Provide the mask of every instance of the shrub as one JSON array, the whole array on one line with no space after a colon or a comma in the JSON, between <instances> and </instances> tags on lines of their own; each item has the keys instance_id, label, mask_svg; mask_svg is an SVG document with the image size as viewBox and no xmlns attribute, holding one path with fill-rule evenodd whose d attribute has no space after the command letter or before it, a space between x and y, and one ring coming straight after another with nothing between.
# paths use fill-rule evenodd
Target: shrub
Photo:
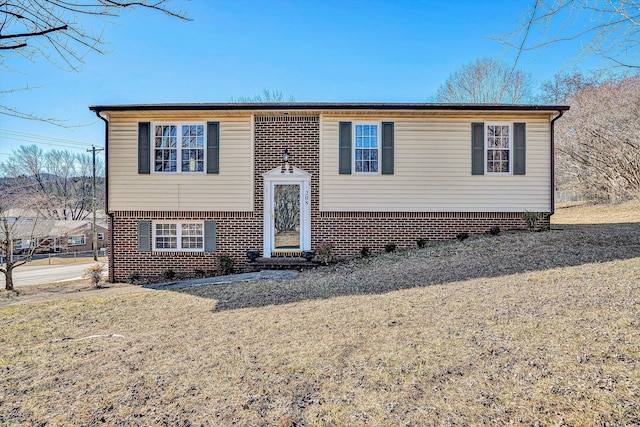
<instances>
[{"instance_id":1,"label":"shrub","mask_svg":"<svg viewBox=\"0 0 640 427\"><path fill-rule=\"evenodd\" d=\"M194 270L194 276L197 278L202 278L206 277L206 273L204 270L195 268L197 269Z\"/></svg>"},{"instance_id":2,"label":"shrub","mask_svg":"<svg viewBox=\"0 0 640 427\"><path fill-rule=\"evenodd\" d=\"M217 266L219 275L226 275L233 274L235 262L230 256L226 255L221 255L217 260Z\"/></svg>"},{"instance_id":3,"label":"shrub","mask_svg":"<svg viewBox=\"0 0 640 427\"><path fill-rule=\"evenodd\" d=\"M419 248L424 248L426 246L427 242L428 241L424 238L421 238L417 240L416 243Z\"/></svg>"},{"instance_id":4,"label":"shrub","mask_svg":"<svg viewBox=\"0 0 640 427\"><path fill-rule=\"evenodd\" d=\"M140 274L137 272L131 272L127 277L127 282L131 284L136 284L140 279Z\"/></svg>"},{"instance_id":5,"label":"shrub","mask_svg":"<svg viewBox=\"0 0 640 427\"><path fill-rule=\"evenodd\" d=\"M333 245L328 242L320 242L316 248L316 258L321 264L326 265L335 261L335 257Z\"/></svg>"},{"instance_id":6,"label":"shrub","mask_svg":"<svg viewBox=\"0 0 640 427\"><path fill-rule=\"evenodd\" d=\"M397 245L393 243L389 243L385 245L385 251L388 253L394 252L396 249Z\"/></svg>"},{"instance_id":7,"label":"shrub","mask_svg":"<svg viewBox=\"0 0 640 427\"><path fill-rule=\"evenodd\" d=\"M459 241L463 241L469 238L469 234L465 232L461 232L457 234L456 237Z\"/></svg>"},{"instance_id":8,"label":"shrub","mask_svg":"<svg viewBox=\"0 0 640 427\"><path fill-rule=\"evenodd\" d=\"M165 270L164 270L162 274L164 279L168 280L172 280L174 279L176 275L175 271L170 268Z\"/></svg>"},{"instance_id":9,"label":"shrub","mask_svg":"<svg viewBox=\"0 0 640 427\"><path fill-rule=\"evenodd\" d=\"M369 247L365 246L361 248L360 254L362 258L366 258L370 256L371 255L371 251Z\"/></svg>"},{"instance_id":10,"label":"shrub","mask_svg":"<svg viewBox=\"0 0 640 427\"><path fill-rule=\"evenodd\" d=\"M524 221L525 221L529 230L531 230L535 229L540 219L540 217L539 213L527 211L525 209L525 211L522 216Z\"/></svg>"},{"instance_id":11,"label":"shrub","mask_svg":"<svg viewBox=\"0 0 640 427\"><path fill-rule=\"evenodd\" d=\"M499 235L499 234L501 231L499 226L494 226L490 228L489 233L490 235L495 236Z\"/></svg>"},{"instance_id":12,"label":"shrub","mask_svg":"<svg viewBox=\"0 0 640 427\"><path fill-rule=\"evenodd\" d=\"M90 284L99 289L102 288L102 284L104 279L103 275L103 271L104 267L102 264L95 264L84 270L83 277L89 280Z\"/></svg>"}]
</instances>

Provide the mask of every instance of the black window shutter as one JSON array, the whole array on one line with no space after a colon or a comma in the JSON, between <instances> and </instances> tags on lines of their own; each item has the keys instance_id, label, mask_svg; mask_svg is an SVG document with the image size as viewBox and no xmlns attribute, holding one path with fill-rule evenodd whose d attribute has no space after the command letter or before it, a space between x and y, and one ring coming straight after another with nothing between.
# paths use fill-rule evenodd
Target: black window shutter
<instances>
[{"instance_id":1,"label":"black window shutter","mask_svg":"<svg viewBox=\"0 0 640 427\"><path fill-rule=\"evenodd\" d=\"M339 122L339 174L351 174L352 141L352 127L351 122Z\"/></svg>"},{"instance_id":2,"label":"black window shutter","mask_svg":"<svg viewBox=\"0 0 640 427\"><path fill-rule=\"evenodd\" d=\"M219 122L207 122L207 166L206 170L207 174L219 174Z\"/></svg>"},{"instance_id":3,"label":"black window shutter","mask_svg":"<svg viewBox=\"0 0 640 427\"><path fill-rule=\"evenodd\" d=\"M150 122L138 122L138 174L150 174Z\"/></svg>"},{"instance_id":4,"label":"black window shutter","mask_svg":"<svg viewBox=\"0 0 640 427\"><path fill-rule=\"evenodd\" d=\"M526 123L514 123L514 142L513 159L514 163L513 168L513 175L525 175L526 171Z\"/></svg>"},{"instance_id":5,"label":"black window shutter","mask_svg":"<svg viewBox=\"0 0 640 427\"><path fill-rule=\"evenodd\" d=\"M394 122L382 122L382 174L394 174Z\"/></svg>"},{"instance_id":6,"label":"black window shutter","mask_svg":"<svg viewBox=\"0 0 640 427\"><path fill-rule=\"evenodd\" d=\"M484 123L472 123L472 175L484 175Z\"/></svg>"},{"instance_id":7,"label":"black window shutter","mask_svg":"<svg viewBox=\"0 0 640 427\"><path fill-rule=\"evenodd\" d=\"M204 240L205 238L204 248L205 252L216 252L216 222L213 220L208 220L204 222Z\"/></svg>"},{"instance_id":8,"label":"black window shutter","mask_svg":"<svg viewBox=\"0 0 640 427\"><path fill-rule=\"evenodd\" d=\"M150 231L151 223L149 220L138 220L138 250L141 252L150 252L151 248L151 229Z\"/></svg>"}]
</instances>

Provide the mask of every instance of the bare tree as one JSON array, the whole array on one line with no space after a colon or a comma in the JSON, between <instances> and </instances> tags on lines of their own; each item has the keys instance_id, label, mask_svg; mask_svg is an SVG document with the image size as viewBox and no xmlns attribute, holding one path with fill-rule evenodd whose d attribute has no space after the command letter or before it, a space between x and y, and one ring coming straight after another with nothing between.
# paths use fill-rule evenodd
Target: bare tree
<instances>
[{"instance_id":1,"label":"bare tree","mask_svg":"<svg viewBox=\"0 0 640 427\"><path fill-rule=\"evenodd\" d=\"M25 195L38 195L40 202L38 208L42 217L51 219L78 220L84 219L89 215L92 204L92 190L91 186L92 166L92 158L85 154L75 154L65 150L53 150L44 152L34 144L30 146L21 146L15 150L8 161L0 163L0 173L8 178L7 185L11 187L13 192L19 192ZM103 173L103 162L97 161L97 176L101 177ZM104 194L104 183L101 178L98 182L98 194Z\"/></svg>"},{"instance_id":2,"label":"bare tree","mask_svg":"<svg viewBox=\"0 0 640 427\"><path fill-rule=\"evenodd\" d=\"M572 108L557 125L557 161L560 185L571 185L586 197L593 200L615 202L629 198L640 198L640 107L640 75L619 80L608 80L596 86L590 85L583 87L572 99Z\"/></svg>"},{"instance_id":3,"label":"bare tree","mask_svg":"<svg viewBox=\"0 0 640 427\"><path fill-rule=\"evenodd\" d=\"M530 76L525 72L508 67L500 61L490 58L482 58L463 66L448 77L444 83L437 89L436 98L437 102L456 103L491 103L516 104L529 102L531 93L532 81Z\"/></svg>"},{"instance_id":4,"label":"bare tree","mask_svg":"<svg viewBox=\"0 0 640 427\"><path fill-rule=\"evenodd\" d=\"M575 59L580 60L591 54L597 55L609 61L613 67L640 68L640 0L534 0L531 7L523 16L524 22L514 31L503 36L501 40L508 45L518 49L519 53L527 51L544 49L553 44L574 41L581 41L580 50L575 53Z\"/></svg>"},{"instance_id":5,"label":"bare tree","mask_svg":"<svg viewBox=\"0 0 640 427\"><path fill-rule=\"evenodd\" d=\"M294 102L295 98L290 94L287 98L281 91L265 89L261 93L256 95L252 97L248 96L241 96L236 98L232 98L230 102L241 103L257 103L280 102Z\"/></svg>"},{"instance_id":6,"label":"bare tree","mask_svg":"<svg viewBox=\"0 0 640 427\"><path fill-rule=\"evenodd\" d=\"M549 104L553 105L564 104L570 104L572 99L581 91L585 88L591 86L596 86L599 80L595 75L587 76L577 70L569 73L556 73L553 78L542 83L538 94L535 101L542 104Z\"/></svg>"},{"instance_id":7,"label":"bare tree","mask_svg":"<svg viewBox=\"0 0 640 427\"><path fill-rule=\"evenodd\" d=\"M95 0L91 1L77 0L8 0L0 2L0 71L9 71L6 61L12 56L20 56L34 63L38 59L44 59L58 67L72 71L78 71L88 53L92 52L105 53L104 47L106 42L103 36L103 30L108 21L119 16L123 10L136 8L151 9L182 20L190 20L182 10L173 10L169 8L170 0ZM51 123L62 124L59 120L41 117L4 105L0 105L0 114L35 120L43 120ZM30 88L2 88L0 96Z\"/></svg>"},{"instance_id":8,"label":"bare tree","mask_svg":"<svg viewBox=\"0 0 640 427\"><path fill-rule=\"evenodd\" d=\"M43 223L38 215L32 216L32 212L38 212L38 198L25 199L23 194L16 194L3 187L0 197L0 258L4 258L0 264L0 270L5 276L5 290L14 290L13 270L30 261L37 248L45 244L47 240L47 230L43 229ZM15 243L20 240L28 240L28 247L20 247L20 253L16 250Z\"/></svg>"}]
</instances>

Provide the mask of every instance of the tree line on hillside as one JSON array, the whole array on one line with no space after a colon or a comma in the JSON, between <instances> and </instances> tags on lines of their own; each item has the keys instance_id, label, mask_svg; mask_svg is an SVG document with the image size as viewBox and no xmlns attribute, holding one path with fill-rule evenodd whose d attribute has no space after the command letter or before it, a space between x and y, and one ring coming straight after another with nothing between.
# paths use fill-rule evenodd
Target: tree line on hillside
<instances>
[{"instance_id":1,"label":"tree line on hillside","mask_svg":"<svg viewBox=\"0 0 640 427\"><path fill-rule=\"evenodd\" d=\"M67 150L53 150L45 152L34 144L29 146L21 146L13 152L9 160L0 163L1 188L4 196L18 206L8 206L8 208L23 208L27 206L41 218L60 220L84 220L92 213L93 190L92 186L93 168L93 160L91 155L71 152ZM96 199L98 211L104 209L104 170L102 160L96 159Z\"/></svg>"}]
</instances>

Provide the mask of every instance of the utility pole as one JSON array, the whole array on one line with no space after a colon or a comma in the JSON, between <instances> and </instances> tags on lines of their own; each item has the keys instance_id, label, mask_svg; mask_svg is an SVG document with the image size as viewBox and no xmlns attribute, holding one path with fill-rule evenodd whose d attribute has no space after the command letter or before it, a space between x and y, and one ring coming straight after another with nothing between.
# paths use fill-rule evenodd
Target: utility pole
<instances>
[{"instance_id":1,"label":"utility pole","mask_svg":"<svg viewBox=\"0 0 640 427\"><path fill-rule=\"evenodd\" d=\"M92 245L93 249L93 254L94 262L98 260L97 252L98 252L97 225L96 224L97 221L96 216L96 177L96 151L102 151L105 149L96 149L95 145L92 145L92 149L87 151L87 152L91 151L93 158L93 165L92 188L92 199L93 219L92 223L93 233L93 241Z\"/></svg>"}]
</instances>

